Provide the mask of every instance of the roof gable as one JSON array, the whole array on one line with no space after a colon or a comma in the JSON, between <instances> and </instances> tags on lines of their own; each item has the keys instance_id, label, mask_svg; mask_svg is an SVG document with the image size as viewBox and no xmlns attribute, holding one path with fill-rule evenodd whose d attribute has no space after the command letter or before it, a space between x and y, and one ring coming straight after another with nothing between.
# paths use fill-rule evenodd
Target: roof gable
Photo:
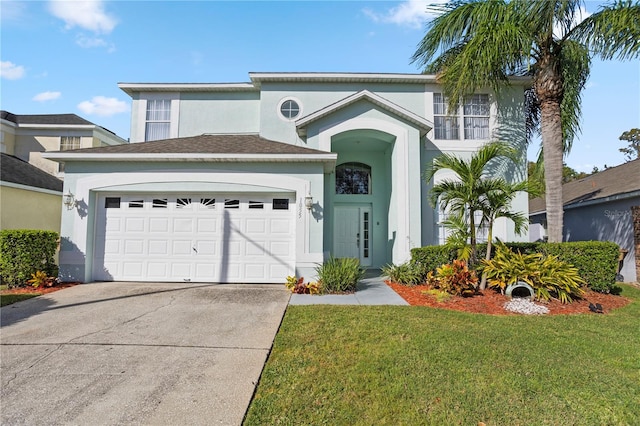
<instances>
[{"instance_id":1,"label":"roof gable","mask_svg":"<svg viewBox=\"0 0 640 426\"><path fill-rule=\"evenodd\" d=\"M306 136L307 127L312 123L335 112L347 107L361 100L365 100L396 116L401 118L415 125L420 131L420 135L423 136L433 128L433 123L426 119L374 93L367 90L362 90L341 100L301 118L295 122L297 131L300 137Z\"/></svg>"}]
</instances>

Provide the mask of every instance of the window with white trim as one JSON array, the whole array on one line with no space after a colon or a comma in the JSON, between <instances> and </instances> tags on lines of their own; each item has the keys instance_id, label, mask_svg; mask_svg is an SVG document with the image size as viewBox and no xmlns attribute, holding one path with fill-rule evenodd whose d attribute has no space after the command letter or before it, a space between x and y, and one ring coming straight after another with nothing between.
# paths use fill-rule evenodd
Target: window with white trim
<instances>
[{"instance_id":1,"label":"window with white trim","mask_svg":"<svg viewBox=\"0 0 640 426\"><path fill-rule=\"evenodd\" d=\"M448 100L442 93L434 93L433 97L434 107L434 125L435 139L454 140L459 139L459 124L457 114L452 115L448 113Z\"/></svg>"},{"instance_id":2,"label":"window with white trim","mask_svg":"<svg viewBox=\"0 0 640 426\"><path fill-rule=\"evenodd\" d=\"M442 140L460 140L460 117L462 114L463 134L463 139L468 140L484 140L490 138L490 129L489 125L490 113L490 100L488 94L475 94L465 97L460 110L453 112L448 112L448 99L441 93L433 93L434 122L434 138Z\"/></svg>"},{"instance_id":3,"label":"window with white trim","mask_svg":"<svg viewBox=\"0 0 640 426\"><path fill-rule=\"evenodd\" d=\"M464 139L489 139L489 119L490 111L489 96L486 94L475 94L465 98L465 101L463 106L464 122Z\"/></svg>"},{"instance_id":4,"label":"window with white trim","mask_svg":"<svg viewBox=\"0 0 640 426\"><path fill-rule=\"evenodd\" d=\"M60 150L63 151L71 150L75 149L79 149L80 147L81 138L78 136L62 136L60 140Z\"/></svg>"},{"instance_id":5,"label":"window with white trim","mask_svg":"<svg viewBox=\"0 0 640 426\"><path fill-rule=\"evenodd\" d=\"M145 131L145 141L161 140L170 138L171 105L171 99L148 99L147 103Z\"/></svg>"}]
</instances>

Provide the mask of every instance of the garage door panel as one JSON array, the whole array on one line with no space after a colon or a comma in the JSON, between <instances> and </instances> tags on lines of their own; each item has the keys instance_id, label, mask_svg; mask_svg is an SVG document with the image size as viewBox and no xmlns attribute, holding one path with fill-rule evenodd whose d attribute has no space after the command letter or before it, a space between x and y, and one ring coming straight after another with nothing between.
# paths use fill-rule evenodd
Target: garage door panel
<instances>
[{"instance_id":1,"label":"garage door panel","mask_svg":"<svg viewBox=\"0 0 640 426\"><path fill-rule=\"evenodd\" d=\"M195 246L197 250L197 256L215 256L217 253L217 243L214 241L196 241Z\"/></svg>"},{"instance_id":2,"label":"garage door panel","mask_svg":"<svg viewBox=\"0 0 640 426\"><path fill-rule=\"evenodd\" d=\"M290 234L292 228L291 224L291 220L287 219L271 219L269 229L270 233L275 234Z\"/></svg>"},{"instance_id":3,"label":"garage door panel","mask_svg":"<svg viewBox=\"0 0 640 426\"><path fill-rule=\"evenodd\" d=\"M178 218L173 220L173 233L192 233L194 230L194 222L193 218Z\"/></svg>"},{"instance_id":4,"label":"garage door panel","mask_svg":"<svg viewBox=\"0 0 640 426\"><path fill-rule=\"evenodd\" d=\"M122 222L121 218L107 217L106 222L106 226L105 228L107 232L120 232L121 230Z\"/></svg>"},{"instance_id":5,"label":"garage door panel","mask_svg":"<svg viewBox=\"0 0 640 426\"><path fill-rule=\"evenodd\" d=\"M286 276L294 274L295 258L295 209L272 209L272 198L286 198L281 194L270 196L200 195L141 194L122 197L120 207L101 208L97 215L94 260L94 277L119 280L217 282L282 282ZM105 207L103 196L97 204Z\"/></svg>"},{"instance_id":6,"label":"garage door panel","mask_svg":"<svg viewBox=\"0 0 640 426\"><path fill-rule=\"evenodd\" d=\"M130 279L139 279L143 277L144 266L142 261L125 261L122 266L122 275ZM110 267L107 271L111 274L114 274Z\"/></svg>"},{"instance_id":7,"label":"garage door panel","mask_svg":"<svg viewBox=\"0 0 640 426\"><path fill-rule=\"evenodd\" d=\"M182 263L176 262L171 263L171 272L170 276L179 278L182 277L182 280L191 280L191 264L187 262Z\"/></svg>"},{"instance_id":8,"label":"garage door panel","mask_svg":"<svg viewBox=\"0 0 640 426\"><path fill-rule=\"evenodd\" d=\"M169 228L169 220L166 218L150 218L149 221L149 231L152 232L168 232Z\"/></svg>"},{"instance_id":9,"label":"garage door panel","mask_svg":"<svg viewBox=\"0 0 640 426\"><path fill-rule=\"evenodd\" d=\"M121 245L122 241L120 240L107 240L109 241L105 241L104 250L103 254L114 254L116 255L121 253Z\"/></svg>"},{"instance_id":10,"label":"garage door panel","mask_svg":"<svg viewBox=\"0 0 640 426\"><path fill-rule=\"evenodd\" d=\"M218 234L218 220L211 218L198 218L197 221L197 229L198 233L209 233Z\"/></svg>"},{"instance_id":11,"label":"garage door panel","mask_svg":"<svg viewBox=\"0 0 640 426\"><path fill-rule=\"evenodd\" d=\"M191 256L192 249L191 240L174 240L172 244L172 250L171 254L174 255Z\"/></svg>"},{"instance_id":12,"label":"garage door panel","mask_svg":"<svg viewBox=\"0 0 640 426\"><path fill-rule=\"evenodd\" d=\"M131 218L125 218L124 222L125 226L124 231L127 232L145 232L145 224L146 220L142 217L133 217Z\"/></svg>"},{"instance_id":13,"label":"garage door panel","mask_svg":"<svg viewBox=\"0 0 640 426\"><path fill-rule=\"evenodd\" d=\"M165 240L149 240L148 245L148 251L149 255L162 256L166 256L170 254L168 249L169 245L169 241Z\"/></svg>"},{"instance_id":14,"label":"garage door panel","mask_svg":"<svg viewBox=\"0 0 640 426\"><path fill-rule=\"evenodd\" d=\"M252 241L246 243L246 250L245 248L246 255L251 256L260 256L265 254L264 246L266 245L264 241Z\"/></svg>"}]
</instances>

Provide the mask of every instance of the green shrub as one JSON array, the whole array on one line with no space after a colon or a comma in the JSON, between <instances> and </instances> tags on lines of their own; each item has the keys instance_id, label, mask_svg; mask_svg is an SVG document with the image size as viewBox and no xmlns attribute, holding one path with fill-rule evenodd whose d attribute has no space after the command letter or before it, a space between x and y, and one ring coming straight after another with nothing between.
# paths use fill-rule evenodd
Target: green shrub
<instances>
[{"instance_id":1,"label":"green shrub","mask_svg":"<svg viewBox=\"0 0 640 426\"><path fill-rule=\"evenodd\" d=\"M475 271L469 269L465 261L461 260L453 260L451 263L445 264L437 268L435 276L432 272L428 274L428 281L436 288L449 294L460 296L472 296L476 292L478 281Z\"/></svg>"},{"instance_id":2,"label":"green shrub","mask_svg":"<svg viewBox=\"0 0 640 426\"><path fill-rule=\"evenodd\" d=\"M360 266L359 260L355 258L338 258L330 257L326 262L317 266L316 271L318 276L318 280L321 284L321 288L323 292L332 293L336 293L355 292L357 284L362 278L365 272Z\"/></svg>"},{"instance_id":3,"label":"green shrub","mask_svg":"<svg viewBox=\"0 0 640 426\"><path fill-rule=\"evenodd\" d=\"M58 276L58 271L54 259L58 242L58 234L52 231L34 230L1 230L0 235L0 274L3 284L13 287L25 286L32 275L41 270L48 276Z\"/></svg>"},{"instance_id":4,"label":"green shrub","mask_svg":"<svg viewBox=\"0 0 640 426\"><path fill-rule=\"evenodd\" d=\"M610 293L615 285L615 280L618 269L619 250L619 246L612 242L596 241L583 241L579 242L553 243L540 243L540 251L545 254L557 256L560 260L575 266L578 270L579 274L587 283L588 287L595 291L603 293Z\"/></svg>"},{"instance_id":5,"label":"green shrub","mask_svg":"<svg viewBox=\"0 0 640 426\"><path fill-rule=\"evenodd\" d=\"M443 245L444 246L428 246L411 249L411 262L421 264L425 271L434 271L443 264L449 263L457 258L457 248Z\"/></svg>"},{"instance_id":6,"label":"green shrub","mask_svg":"<svg viewBox=\"0 0 640 426\"><path fill-rule=\"evenodd\" d=\"M552 297L556 297L563 303L570 303L573 298L580 298L584 293L581 287L587 283L580 276L577 269L565 262L559 260L557 256L535 253L527 254L512 250L504 244L500 243L496 245L496 252L491 260L482 260L483 271L487 276L490 287L499 287L503 292L506 287L519 281L527 283L535 290L537 299L548 300Z\"/></svg>"},{"instance_id":7,"label":"green shrub","mask_svg":"<svg viewBox=\"0 0 640 426\"><path fill-rule=\"evenodd\" d=\"M426 269L421 263L415 262L408 262L398 265L385 265L381 270L382 274L389 277L390 280L399 284L411 286L420 284L424 282L426 275Z\"/></svg>"},{"instance_id":8,"label":"green shrub","mask_svg":"<svg viewBox=\"0 0 640 426\"><path fill-rule=\"evenodd\" d=\"M583 241L579 242L545 243L510 242L504 244L516 253L527 254L538 253L557 256L560 261L573 265L577 269L579 274L586 282L588 287L597 292L610 293L615 287L615 279L618 268L619 247L615 243L596 241ZM456 257L457 248L444 246L428 246L411 249L412 262L421 262L426 271L435 271L439 265L452 262ZM478 252L478 258L485 258L486 244L479 244L477 248Z\"/></svg>"}]
</instances>

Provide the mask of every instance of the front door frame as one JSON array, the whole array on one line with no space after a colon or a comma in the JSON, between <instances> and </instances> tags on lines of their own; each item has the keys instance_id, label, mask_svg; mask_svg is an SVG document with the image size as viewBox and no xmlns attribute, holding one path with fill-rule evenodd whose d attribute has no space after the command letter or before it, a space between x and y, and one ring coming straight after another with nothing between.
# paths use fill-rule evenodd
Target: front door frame
<instances>
[{"instance_id":1,"label":"front door frame","mask_svg":"<svg viewBox=\"0 0 640 426\"><path fill-rule=\"evenodd\" d=\"M353 241L354 247L349 251L358 253L358 258L362 267L372 267L372 248L371 244L372 240L372 205L369 203L360 203L358 204L339 204L334 206L333 241L333 252L336 257L346 257L341 251L337 249L337 244L342 241L339 234L341 229L337 222L337 218L343 216L337 213L338 209L357 211L356 219L357 218L355 241Z\"/></svg>"}]
</instances>

